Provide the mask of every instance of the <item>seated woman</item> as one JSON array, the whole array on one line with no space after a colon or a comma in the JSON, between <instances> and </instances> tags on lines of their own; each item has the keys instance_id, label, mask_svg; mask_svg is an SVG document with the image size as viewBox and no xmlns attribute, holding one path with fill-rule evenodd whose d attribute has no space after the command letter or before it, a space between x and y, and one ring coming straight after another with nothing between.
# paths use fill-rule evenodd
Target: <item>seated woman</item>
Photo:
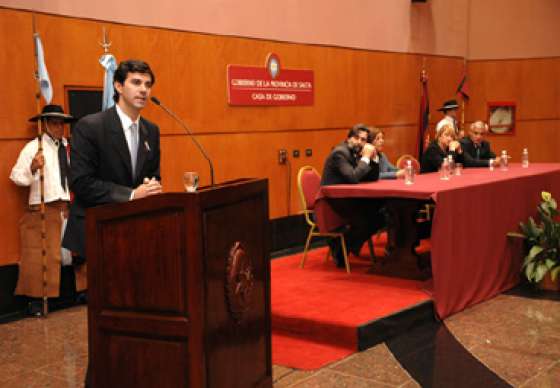
<instances>
[{"instance_id":1,"label":"seated woman","mask_svg":"<svg viewBox=\"0 0 560 388\"><path fill-rule=\"evenodd\" d=\"M437 172L442 164L444 159L450 155L452 156L454 161L459 163L463 163L463 152L459 143L455 137L455 129L450 125L444 125L436 135L435 139L427 148L422 155L421 164L421 173Z\"/></svg>"},{"instance_id":2,"label":"seated woman","mask_svg":"<svg viewBox=\"0 0 560 388\"><path fill-rule=\"evenodd\" d=\"M389 179L404 178L404 169L399 169L390 162L387 157L383 152L384 142L384 132L378 128L374 127L370 129L371 141L375 148L379 157L379 179Z\"/></svg>"}]
</instances>

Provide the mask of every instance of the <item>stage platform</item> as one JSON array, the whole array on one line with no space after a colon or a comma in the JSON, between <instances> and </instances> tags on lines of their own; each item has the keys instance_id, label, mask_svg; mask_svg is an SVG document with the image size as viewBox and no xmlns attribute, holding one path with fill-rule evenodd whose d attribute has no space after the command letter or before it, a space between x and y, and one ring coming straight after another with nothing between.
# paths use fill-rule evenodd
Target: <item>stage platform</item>
<instances>
[{"instance_id":1,"label":"stage platform","mask_svg":"<svg viewBox=\"0 0 560 388\"><path fill-rule=\"evenodd\" d=\"M366 245L358 259L350 254L351 274L335 266L332 259L325 261L327 248L320 248L310 251L304 269L298 268L302 253L275 259L271 263L272 301L273 363L300 369L315 369L345 357L357 351L364 350L427 321L434 321L433 305L425 282L372 275L367 273L371 263ZM383 251L383 237L375 241L376 253L379 257Z\"/></svg>"}]
</instances>

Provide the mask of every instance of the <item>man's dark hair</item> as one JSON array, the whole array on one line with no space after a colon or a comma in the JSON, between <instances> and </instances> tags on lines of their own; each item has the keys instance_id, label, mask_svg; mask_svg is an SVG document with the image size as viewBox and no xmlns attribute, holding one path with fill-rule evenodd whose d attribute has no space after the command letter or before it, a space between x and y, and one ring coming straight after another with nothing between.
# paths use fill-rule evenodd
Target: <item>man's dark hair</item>
<instances>
[{"instance_id":1,"label":"man's dark hair","mask_svg":"<svg viewBox=\"0 0 560 388\"><path fill-rule=\"evenodd\" d=\"M364 124L359 123L355 125L351 128L350 129L347 136L347 139L354 137L359 137L359 133L365 131L368 135L368 141L370 137L370 131L368 127Z\"/></svg>"},{"instance_id":2,"label":"man's dark hair","mask_svg":"<svg viewBox=\"0 0 560 388\"><path fill-rule=\"evenodd\" d=\"M127 60L120 63L114 74L113 82L117 82L124 85L126 79L129 73L138 73L149 74L151 78L152 86L155 82L155 77L150 67L146 62L139 60ZM113 98L115 102L119 102L119 93L115 87Z\"/></svg>"}]
</instances>

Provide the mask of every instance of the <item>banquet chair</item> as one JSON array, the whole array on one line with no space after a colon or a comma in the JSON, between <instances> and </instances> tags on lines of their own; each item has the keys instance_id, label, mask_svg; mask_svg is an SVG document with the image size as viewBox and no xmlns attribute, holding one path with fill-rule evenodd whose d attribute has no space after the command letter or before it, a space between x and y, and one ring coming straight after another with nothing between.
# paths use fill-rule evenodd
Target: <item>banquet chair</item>
<instances>
[{"instance_id":1,"label":"banquet chair","mask_svg":"<svg viewBox=\"0 0 560 388\"><path fill-rule=\"evenodd\" d=\"M413 156L409 154L403 154L397 159L396 166L399 169L404 169L408 160L411 160L413 168L414 168L416 174L418 174L420 170L420 164L418 160Z\"/></svg>"},{"instance_id":2,"label":"banquet chair","mask_svg":"<svg viewBox=\"0 0 560 388\"><path fill-rule=\"evenodd\" d=\"M306 223L310 228L306 240L304 248L303 256L300 263L300 268L304 267L312 237L324 237L340 239L345 265L347 273L350 273L350 268L346 244L343 233L337 232L320 232L314 218L314 206L315 198L320 188L320 175L314 167L310 166L304 166L298 171L297 180L298 190L300 197L302 208L301 213L304 214ZM373 244L370 238L368 244L372 260L375 260ZM329 246L325 260L328 260L333 253Z\"/></svg>"}]
</instances>

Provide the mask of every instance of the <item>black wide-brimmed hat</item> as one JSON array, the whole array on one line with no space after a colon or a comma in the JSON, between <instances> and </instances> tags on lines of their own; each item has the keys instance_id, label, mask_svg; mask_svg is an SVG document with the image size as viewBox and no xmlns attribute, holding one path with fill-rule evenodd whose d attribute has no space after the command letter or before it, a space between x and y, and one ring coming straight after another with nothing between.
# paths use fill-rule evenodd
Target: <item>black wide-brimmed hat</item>
<instances>
[{"instance_id":1,"label":"black wide-brimmed hat","mask_svg":"<svg viewBox=\"0 0 560 388\"><path fill-rule=\"evenodd\" d=\"M438 111L445 111L455 109L457 109L459 106L456 100L454 99L453 99L445 102L442 107L439 108Z\"/></svg>"},{"instance_id":2,"label":"black wide-brimmed hat","mask_svg":"<svg viewBox=\"0 0 560 388\"><path fill-rule=\"evenodd\" d=\"M64 120L65 123L71 122L75 120L73 116L64 113L63 108L59 105L50 104L44 106L41 114L36 115L29 119L30 122L35 122L42 118L56 118Z\"/></svg>"}]
</instances>

